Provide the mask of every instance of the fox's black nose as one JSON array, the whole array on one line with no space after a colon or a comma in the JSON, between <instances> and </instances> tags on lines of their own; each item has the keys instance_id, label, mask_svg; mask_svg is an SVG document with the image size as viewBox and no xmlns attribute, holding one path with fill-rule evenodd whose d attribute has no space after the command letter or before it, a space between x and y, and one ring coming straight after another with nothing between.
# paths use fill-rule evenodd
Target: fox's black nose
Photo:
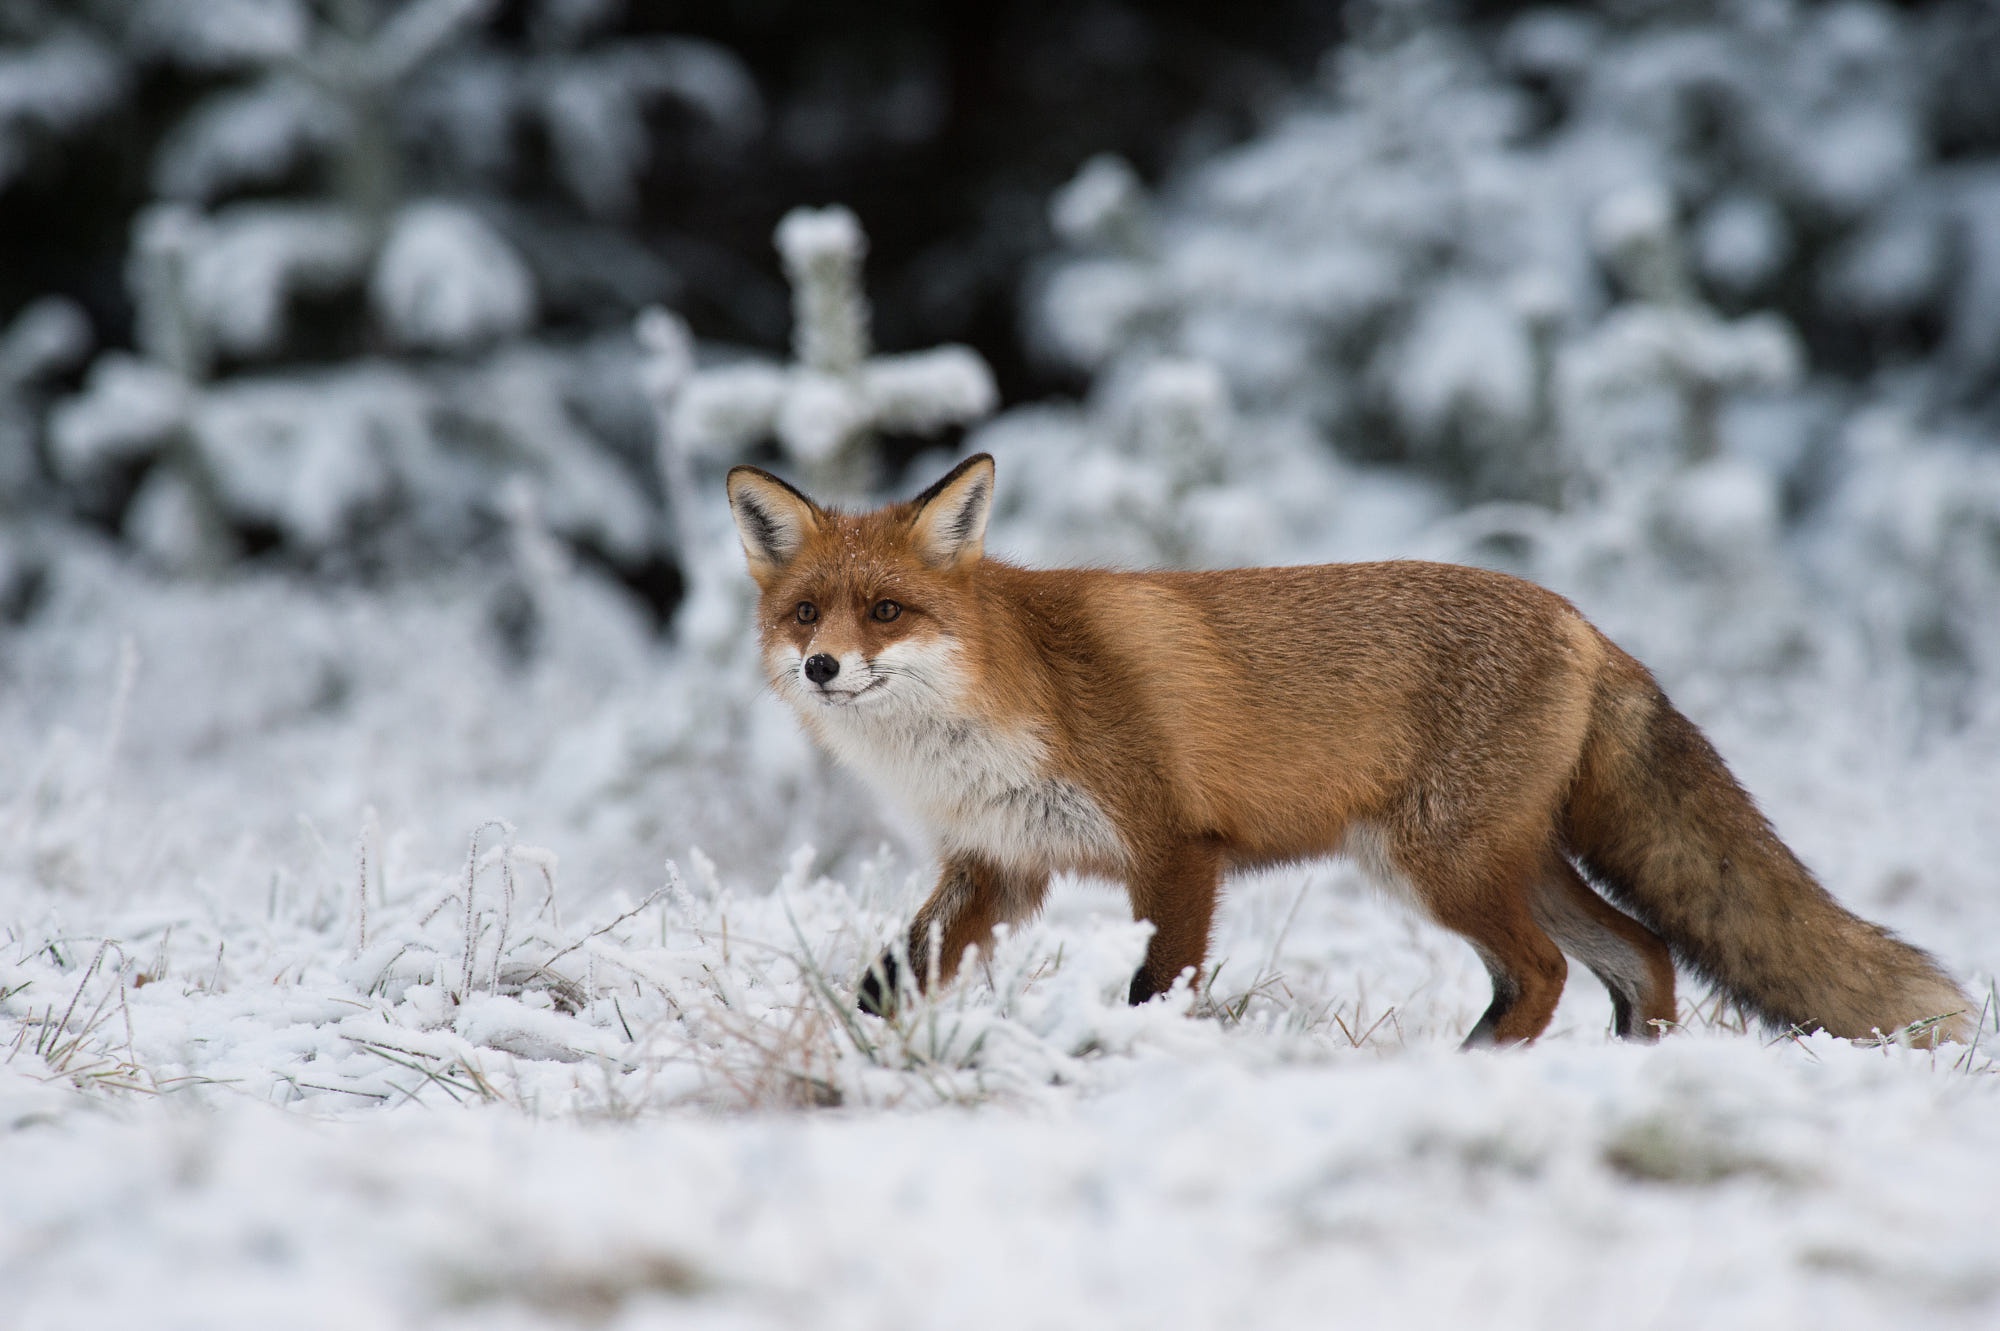
<instances>
[{"instance_id":1,"label":"fox's black nose","mask_svg":"<svg viewBox=\"0 0 2000 1331\"><path fill-rule=\"evenodd\" d=\"M823 685L838 674L840 667L837 659L825 653L819 653L810 657L804 662L803 671L808 680L817 685Z\"/></svg>"}]
</instances>

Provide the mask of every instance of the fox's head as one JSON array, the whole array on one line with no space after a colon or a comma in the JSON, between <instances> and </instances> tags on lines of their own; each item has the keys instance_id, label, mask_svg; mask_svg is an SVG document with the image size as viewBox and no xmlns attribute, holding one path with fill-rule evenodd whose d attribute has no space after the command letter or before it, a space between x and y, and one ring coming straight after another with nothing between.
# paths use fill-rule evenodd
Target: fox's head
<instances>
[{"instance_id":1,"label":"fox's head","mask_svg":"<svg viewBox=\"0 0 2000 1331\"><path fill-rule=\"evenodd\" d=\"M752 576L760 587L759 621L766 672L779 694L809 717L826 709L861 708L884 712L949 707L960 686L958 643L970 625L969 576L983 558L983 541L994 485L994 461L982 453L968 459L915 499L857 515L822 507L787 483L755 467L737 466L727 476L729 500Z\"/></svg>"}]
</instances>

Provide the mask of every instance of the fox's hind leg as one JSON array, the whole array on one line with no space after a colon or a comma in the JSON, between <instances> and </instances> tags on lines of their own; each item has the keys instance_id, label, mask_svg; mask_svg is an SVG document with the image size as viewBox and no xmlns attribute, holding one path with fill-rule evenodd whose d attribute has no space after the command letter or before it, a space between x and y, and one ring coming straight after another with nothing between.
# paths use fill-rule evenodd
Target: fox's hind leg
<instances>
[{"instance_id":1,"label":"fox's hind leg","mask_svg":"<svg viewBox=\"0 0 2000 1331\"><path fill-rule=\"evenodd\" d=\"M968 947L989 945L994 927L1026 918L1039 909L1047 893L1048 874L1002 868L973 857L956 857L945 862L936 888L918 911L908 932L906 953L914 973L911 980L922 991L933 968L941 984L952 980ZM894 1012L901 968L894 952L884 953L865 974L858 989L858 1006L865 1012L886 1016ZM933 933L937 936L937 954L931 954Z\"/></svg>"},{"instance_id":2,"label":"fox's hind leg","mask_svg":"<svg viewBox=\"0 0 2000 1331\"><path fill-rule=\"evenodd\" d=\"M1668 947L1651 930L1612 906L1588 886L1569 863L1557 854L1535 886L1534 918L1562 949L1585 964L1606 987L1613 1003L1615 1034L1627 1039L1652 1040L1661 1032L1656 1022L1671 1023L1676 1017L1674 965Z\"/></svg>"},{"instance_id":3,"label":"fox's hind leg","mask_svg":"<svg viewBox=\"0 0 2000 1331\"><path fill-rule=\"evenodd\" d=\"M1439 915L1440 922L1460 933L1472 944L1488 971L1495 992L1491 1003L1462 1043L1465 1048L1522 1043L1536 1039L1548 1026L1567 980L1567 963L1562 953L1524 910L1500 912L1481 910L1448 917Z\"/></svg>"},{"instance_id":4,"label":"fox's hind leg","mask_svg":"<svg viewBox=\"0 0 2000 1331\"><path fill-rule=\"evenodd\" d=\"M1464 1041L1465 1048L1525 1042L1537 1038L1550 1022L1566 982L1567 963L1561 950L1540 925L1531 906L1532 883L1540 872L1536 853L1512 853L1488 840L1468 836L1447 849L1432 838L1403 840L1392 836L1388 850L1389 868L1408 885L1431 919L1464 937L1473 946L1491 976L1494 999Z\"/></svg>"}]
</instances>

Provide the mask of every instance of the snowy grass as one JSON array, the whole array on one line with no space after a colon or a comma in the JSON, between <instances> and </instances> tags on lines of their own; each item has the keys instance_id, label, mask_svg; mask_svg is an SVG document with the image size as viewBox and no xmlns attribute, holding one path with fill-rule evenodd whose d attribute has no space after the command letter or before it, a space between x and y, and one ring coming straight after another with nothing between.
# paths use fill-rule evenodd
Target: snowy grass
<instances>
[{"instance_id":1,"label":"snowy grass","mask_svg":"<svg viewBox=\"0 0 2000 1331\"><path fill-rule=\"evenodd\" d=\"M670 861L663 885L632 904L602 903L596 917L565 923L552 853L518 843L506 823L476 828L460 870L422 877L402 896L377 895L361 852L354 893L336 909L322 896L297 909L267 900L265 922L178 920L96 940L13 930L0 960L0 1020L14 1025L6 1063L26 1075L104 1093L168 1093L209 1103L243 1097L330 1114L373 1105L503 1102L540 1117L625 1118L671 1109L898 1108L1032 1102L1052 1088L1093 1084L1099 1064L1152 1048L1240 1046L1266 1058L1404 1046L1404 1016L1316 962L1288 971L1278 957L1312 889L1331 892L1322 875L1299 872L1248 884L1239 907L1255 930L1280 896L1290 902L1276 936L1238 942L1266 949L1254 969L1224 955L1200 988L1135 1012L1123 1000L1148 930L1108 911L1110 893L1070 884L1058 911L1008 935L957 984L911 1000L888 1021L857 1011L856 980L900 930L919 882L867 865L858 889L811 873L814 852L801 847L781 881L766 891L736 892L696 850L692 885ZM1440 1040L1468 1019L1463 995L1430 1016ZM1351 891L1333 906L1395 918ZM1320 907L1309 922L1322 931L1333 922Z\"/></svg>"},{"instance_id":2,"label":"snowy grass","mask_svg":"<svg viewBox=\"0 0 2000 1331\"><path fill-rule=\"evenodd\" d=\"M1122 997L1146 936L1105 884L1059 882L1046 915L1008 935L956 985L884 1022L854 1009L854 984L929 887L925 858L798 744L785 718L717 695L579 594L546 661L518 674L494 666L480 584L347 598L275 581L156 587L78 561L38 625L0 643L0 971L0 1273L9 1327L544 1326L1214 1325L1583 1326L1617 1322L1713 1327L1988 1326L2000 1307L2000 1010L1990 725L1910 741L1856 694L1838 708L1798 680L1761 694L1736 679L1676 684L1792 841L1845 900L1935 949L1984 1001L1980 1045L1928 1051L1760 1031L1689 985L1679 1033L1648 1049L1607 1039L1608 1002L1579 972L1547 1038L1526 1052L1455 1053L1489 994L1470 952L1331 863L1232 882L1204 984L1135 1010Z\"/></svg>"}]
</instances>

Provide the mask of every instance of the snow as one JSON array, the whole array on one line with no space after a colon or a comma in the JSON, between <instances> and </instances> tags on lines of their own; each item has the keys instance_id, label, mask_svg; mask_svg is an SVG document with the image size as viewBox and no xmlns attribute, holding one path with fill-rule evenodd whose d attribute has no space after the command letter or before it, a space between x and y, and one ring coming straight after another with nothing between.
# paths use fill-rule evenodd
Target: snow
<instances>
[{"instance_id":1,"label":"snow","mask_svg":"<svg viewBox=\"0 0 2000 1331\"><path fill-rule=\"evenodd\" d=\"M383 87L407 77L432 56L489 19L497 8L495 0L414 0L385 13L365 46L363 80Z\"/></svg>"},{"instance_id":2,"label":"snow","mask_svg":"<svg viewBox=\"0 0 2000 1331\"><path fill-rule=\"evenodd\" d=\"M655 469L661 483L664 523L679 568L692 569L701 543L696 533L702 519L693 508L695 485L687 440L675 428L674 413L697 362L693 333L679 316L655 306L638 315L633 332L641 354L636 375L652 416Z\"/></svg>"},{"instance_id":3,"label":"snow","mask_svg":"<svg viewBox=\"0 0 2000 1331\"><path fill-rule=\"evenodd\" d=\"M1889 211L1859 231L1834 254L1820 280L1823 296L1830 308L1867 317L1907 315L1931 302L1944 273L1945 226L1933 199Z\"/></svg>"},{"instance_id":4,"label":"snow","mask_svg":"<svg viewBox=\"0 0 2000 1331\"><path fill-rule=\"evenodd\" d=\"M757 133L763 112L754 82L735 56L714 44L688 39L663 38L623 43L608 52L545 59L535 79L534 100L556 149L555 165L573 194L598 216L621 216L631 211L650 146L645 114L652 102L672 96L700 114L715 135L737 143Z\"/></svg>"},{"instance_id":5,"label":"snow","mask_svg":"<svg viewBox=\"0 0 2000 1331\"><path fill-rule=\"evenodd\" d=\"M47 381L78 367L87 357L94 341L88 319L76 303L63 296L45 296L29 302L0 332L0 511L35 490L40 468L39 417ZM0 572L0 601L12 580L6 572Z\"/></svg>"},{"instance_id":6,"label":"snow","mask_svg":"<svg viewBox=\"0 0 2000 1331\"><path fill-rule=\"evenodd\" d=\"M425 370L385 361L355 360L329 369L250 375L200 385L152 361L114 352L93 363L82 394L57 404L48 421L51 462L58 477L83 487L136 478L139 488L126 527L140 548L168 567L213 569L240 551L228 524L268 531L307 558L331 554L371 535L448 548L495 526L502 515L500 497L515 480L526 484L543 521L561 537L626 563L642 563L659 547L660 524L631 465L580 420L577 398L589 392L604 415L620 406L593 375L593 345L566 351L509 342L480 358ZM635 412L644 412L628 353L615 364Z\"/></svg>"},{"instance_id":7,"label":"snow","mask_svg":"<svg viewBox=\"0 0 2000 1331\"><path fill-rule=\"evenodd\" d=\"M563 358L535 348L515 345L469 371L449 391L444 401L466 434L489 446L498 442L533 480L532 488L547 524L569 539L584 541L622 561L639 562L653 548L654 513L634 482L632 471L608 454L576 420L567 400L569 380Z\"/></svg>"},{"instance_id":8,"label":"snow","mask_svg":"<svg viewBox=\"0 0 2000 1331\"><path fill-rule=\"evenodd\" d=\"M240 356L269 355L283 346L290 302L297 296L336 291L354 280L363 269L368 250L364 228L342 208L312 204L240 203L228 207L207 218L190 219L183 294L191 314L216 347Z\"/></svg>"},{"instance_id":9,"label":"snow","mask_svg":"<svg viewBox=\"0 0 2000 1331\"><path fill-rule=\"evenodd\" d=\"M1774 1041L1703 1008L1658 1047L1610 1042L1604 998L1580 976L1547 1039L1529 1051L1461 1055L1451 1047L1486 999L1477 960L1331 864L1234 883L1218 928L1214 985L1135 1011L1121 993L1145 937L1105 888L1072 881L965 983L893 1027L850 1010L852 980L923 890L922 863L861 797L827 808L824 770L782 725L772 773L757 773L747 732L694 761L668 715L699 669L654 652L634 628L571 622L584 653L511 674L492 665L481 614L483 584L347 595L264 574L213 585L153 583L83 556L63 563L49 616L6 640L0 732L23 755L0 797L0 1017L20 1039L0 1069L0 1170L10 1181L0 1257L17 1325L68 1328L143 1315L171 1326L692 1324L777 1326L920 1322L948 1307L959 1325L1154 1325L1167 1316L1278 1327L1320 1324L1326 1308L1397 1326L1588 1326L1619 1316L1722 1327L1985 1326L2000 1306L2000 1084L1985 1053L1857 1047L1822 1037ZM1827 708L1811 683L1715 690L1675 681L1785 831L1843 898L1922 941L1987 994L2000 905L1990 888L1993 718L1918 745L1873 707ZM688 844L728 846L717 867Z\"/></svg>"},{"instance_id":10,"label":"snow","mask_svg":"<svg viewBox=\"0 0 2000 1331\"><path fill-rule=\"evenodd\" d=\"M132 39L138 48L196 69L228 69L281 61L304 53L312 27L307 6L299 0L141 0L130 18Z\"/></svg>"},{"instance_id":11,"label":"snow","mask_svg":"<svg viewBox=\"0 0 2000 1331\"><path fill-rule=\"evenodd\" d=\"M949 426L990 416L1000 403L990 369L976 352L964 346L946 346L927 351L877 357L864 368L863 384L870 417L884 429L924 436L934 436Z\"/></svg>"},{"instance_id":12,"label":"snow","mask_svg":"<svg viewBox=\"0 0 2000 1331\"><path fill-rule=\"evenodd\" d=\"M1100 259L1069 262L1049 278L1039 303L1041 317L1035 325L1045 351L1084 366L1099 366L1139 331L1156 306L1156 298L1142 266L1125 260Z\"/></svg>"},{"instance_id":13,"label":"snow","mask_svg":"<svg viewBox=\"0 0 2000 1331\"><path fill-rule=\"evenodd\" d=\"M1735 193L1714 201L1702 214L1696 234L1696 248L1702 273L1730 291L1753 290L1774 278L1789 255L1790 236L1783 214L1767 196L1750 193Z\"/></svg>"},{"instance_id":14,"label":"snow","mask_svg":"<svg viewBox=\"0 0 2000 1331\"><path fill-rule=\"evenodd\" d=\"M274 183L296 167L307 151L325 151L339 142L347 131L342 108L302 80L280 76L208 98L174 127L162 145L153 172L155 188L165 197L199 203L235 190Z\"/></svg>"},{"instance_id":15,"label":"snow","mask_svg":"<svg viewBox=\"0 0 2000 1331\"><path fill-rule=\"evenodd\" d=\"M400 57L402 69L436 56L421 78L409 79L399 98L412 139L431 145L475 178L501 177L520 146L517 131L533 120L552 146L548 165L570 195L594 217L620 220L633 210L653 155L648 115L669 98L691 112L698 128L693 143L706 160L735 148L757 135L764 113L755 82L736 55L710 42L674 37L632 37L596 42L608 14L600 5L535 5L529 19L536 39L531 50L516 54L488 43L416 46Z\"/></svg>"},{"instance_id":16,"label":"snow","mask_svg":"<svg viewBox=\"0 0 2000 1331\"><path fill-rule=\"evenodd\" d=\"M73 369L86 358L92 343L91 327L85 314L75 302L63 296L45 296L28 303L0 335L0 384L13 391L39 379Z\"/></svg>"},{"instance_id":17,"label":"snow","mask_svg":"<svg viewBox=\"0 0 2000 1331\"><path fill-rule=\"evenodd\" d=\"M1448 287L1439 290L1418 310L1406 341L1390 358L1396 377L1390 392L1407 433L1434 445L1455 426L1475 430L1492 421L1506 436L1531 425L1535 376L1526 323L1508 303L1478 288Z\"/></svg>"},{"instance_id":18,"label":"snow","mask_svg":"<svg viewBox=\"0 0 2000 1331\"><path fill-rule=\"evenodd\" d=\"M162 467L150 471L138 487L124 517L121 531L136 549L160 568L182 574L217 574L240 552L234 536L218 520L211 505L192 479L177 469Z\"/></svg>"},{"instance_id":19,"label":"snow","mask_svg":"<svg viewBox=\"0 0 2000 1331\"><path fill-rule=\"evenodd\" d=\"M7 186L24 164L34 135L58 134L109 110L124 92L123 73L115 59L101 45L78 33L58 33L41 42L0 51L0 188Z\"/></svg>"},{"instance_id":20,"label":"snow","mask_svg":"<svg viewBox=\"0 0 2000 1331\"><path fill-rule=\"evenodd\" d=\"M406 206L395 218L370 281L370 296L381 324L403 345L432 349L458 348L521 332L534 321L535 299L533 280L519 257L482 219L465 208L440 201L423 201Z\"/></svg>"},{"instance_id":21,"label":"snow","mask_svg":"<svg viewBox=\"0 0 2000 1331\"><path fill-rule=\"evenodd\" d=\"M213 478L221 504L234 515L283 531L307 549L324 549L339 539L369 508L386 502L392 489L392 457L420 449L419 405L410 388L393 371L364 369L345 373L338 384L241 381L216 388L203 397L190 422L192 439L206 475Z\"/></svg>"},{"instance_id":22,"label":"snow","mask_svg":"<svg viewBox=\"0 0 2000 1331\"><path fill-rule=\"evenodd\" d=\"M755 361L708 368L691 378L674 398L671 429L675 437L686 440L689 446L723 456L739 453L769 436L788 383L784 369Z\"/></svg>"},{"instance_id":23,"label":"snow","mask_svg":"<svg viewBox=\"0 0 2000 1331\"><path fill-rule=\"evenodd\" d=\"M15 1307L27 1326L77 1326L198 1306L207 1325L558 1326L609 1318L615 1326L922 1324L946 1307L962 1325L1318 1324L1329 1305L1362 1322L1415 1327L1595 1325L1632 1316L1721 1327L1975 1326L1996 1279L1990 1252L1973 1235L1991 1212L1929 1205L1929 1189L1968 1199L1994 1184L1991 1121L1940 1089L1889 1091L1900 1121L1874 1128L1895 1169L1813 1158L1812 1147L1854 1121L1834 1105L1897 1086L1880 1068L1725 1058L1706 1061L1570 1055L1532 1065L1501 1059L1468 1060L1463 1099L1426 1093L1445 1057L1332 1069L1151 1068L1130 1086L1065 1112L853 1121L812 1118L678 1122L637 1150L627 1127L551 1131L506 1113L463 1111L463 1127L417 1113L343 1129L239 1108L205 1119L136 1124L93 1118L16 1133L8 1165L34 1203L9 1226L17 1233L100 1233L100 1244L36 1254L46 1274ZM1688 1180L1635 1185L1619 1160L1652 1160L1648 1113L1679 1122L1686 1100L1750 1086L1760 1117L1734 1103L1659 1152ZM1925 1144L1946 1132L1987 1149L1941 1162ZM1857 1247L1845 1230L1896 1219L1894 1240ZM1560 1235L1567 1264L1529 1236Z\"/></svg>"},{"instance_id":24,"label":"snow","mask_svg":"<svg viewBox=\"0 0 2000 1331\"><path fill-rule=\"evenodd\" d=\"M853 212L837 206L823 209L797 208L781 219L774 238L794 290L794 344L797 360L808 368L831 375L850 375L871 352L868 308L860 288L861 265L866 253L866 239Z\"/></svg>"},{"instance_id":25,"label":"snow","mask_svg":"<svg viewBox=\"0 0 2000 1331\"><path fill-rule=\"evenodd\" d=\"M1049 221L1058 236L1073 247L1097 244L1113 249L1144 250L1147 240L1144 191L1131 165L1115 155L1101 154L1088 160L1073 179L1049 200Z\"/></svg>"},{"instance_id":26,"label":"snow","mask_svg":"<svg viewBox=\"0 0 2000 1331\"><path fill-rule=\"evenodd\" d=\"M1073 881L959 986L892 1027L851 1010L853 979L925 890L926 856L808 750L750 662L664 651L573 567L535 572L550 648L511 668L491 648L489 611L506 569L362 592L254 572L213 583L156 581L81 548L56 564L47 608L0 642L0 738L23 759L0 772L0 1117L1 1269L18 1325L68 1328L142 1315L168 1325L789 1325L919 1323L949 1307L959 1325L1155 1325L1163 1318L1317 1326L1328 1308L1396 1326L1590 1326L1621 1316L1716 1327L1985 1326L2000 1308L2000 1084L1987 1051L1874 1048L1742 1031L1688 986L1687 1029L1648 1049L1609 1041L1605 999L1578 975L1548 1037L1530 1051L1461 1055L1452 1048L1487 998L1471 952L1329 864L1234 882L1218 923L1213 984L1135 1011L1121 997L1145 938L1105 887ZM1878 674L1823 666L1747 678L1701 663L1666 680L1840 898L1931 948L1989 1002L2000 921L1990 756L2000 728L1989 690L1964 724L1919 736ZM1287 455L1220 408L1214 372L1168 363L1105 412L1190 411L1221 449L1189 497L1238 492L1376 520L1383 554L1409 549L1437 510L1393 506L1366 472L1258 473ZM1037 491L1030 443L1008 416L994 547L1101 538ZM1970 461L1939 454L1930 489L1884 515L1920 543ZM1043 463L1086 516L1084 459L1153 476L1135 452ZM1269 517L1231 527L1244 559L1296 548ZM1692 506L1710 520L1740 509L1720 471ZM1866 454L1891 460L1917 444L1881 425Z\"/></svg>"},{"instance_id":27,"label":"snow","mask_svg":"<svg viewBox=\"0 0 2000 1331\"><path fill-rule=\"evenodd\" d=\"M161 368L131 356L112 354L92 364L84 393L59 405L52 414L49 427L51 460L60 476L89 476L124 458L149 455L158 450L181 425L186 408L186 386L182 380Z\"/></svg>"},{"instance_id":28,"label":"snow","mask_svg":"<svg viewBox=\"0 0 2000 1331\"><path fill-rule=\"evenodd\" d=\"M540 93L540 103L555 150L555 163L574 194L599 214L615 216L629 212L634 204L634 176L644 161L648 146L646 128L630 89L606 78L604 70L577 66L549 74Z\"/></svg>"}]
</instances>

